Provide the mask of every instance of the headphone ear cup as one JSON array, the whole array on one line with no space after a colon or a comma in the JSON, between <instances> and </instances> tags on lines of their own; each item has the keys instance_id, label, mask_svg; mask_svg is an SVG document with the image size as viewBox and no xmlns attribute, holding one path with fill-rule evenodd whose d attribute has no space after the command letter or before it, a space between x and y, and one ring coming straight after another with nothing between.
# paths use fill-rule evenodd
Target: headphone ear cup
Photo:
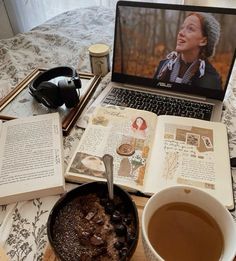
<instances>
[{"instance_id":1,"label":"headphone ear cup","mask_svg":"<svg viewBox=\"0 0 236 261\"><path fill-rule=\"evenodd\" d=\"M62 99L60 94L60 90L57 85L53 84L53 83L45 81L41 82L43 83L40 83L37 89L37 98L47 107L52 108L56 108L60 106L64 103Z\"/></svg>"},{"instance_id":2,"label":"headphone ear cup","mask_svg":"<svg viewBox=\"0 0 236 261\"><path fill-rule=\"evenodd\" d=\"M68 84L68 81L65 79L63 79L58 82L58 86L60 90L61 96L64 101L65 104L67 108L71 108L75 106L75 105L79 103L79 96L76 90L76 88L73 82L71 80Z\"/></svg>"}]
</instances>

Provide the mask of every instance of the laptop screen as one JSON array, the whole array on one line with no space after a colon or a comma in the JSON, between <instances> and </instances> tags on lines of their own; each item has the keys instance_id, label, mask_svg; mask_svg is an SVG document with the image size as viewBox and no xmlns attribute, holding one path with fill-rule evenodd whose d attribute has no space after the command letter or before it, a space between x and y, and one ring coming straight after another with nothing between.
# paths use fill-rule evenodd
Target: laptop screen
<instances>
[{"instance_id":1,"label":"laptop screen","mask_svg":"<svg viewBox=\"0 0 236 261\"><path fill-rule=\"evenodd\" d=\"M209 98L213 98L223 100L235 59L236 36L236 9L231 9L163 4L127 1L119 1L116 10L116 19L113 58L112 75L112 81L145 86L182 92L205 96Z\"/></svg>"}]
</instances>

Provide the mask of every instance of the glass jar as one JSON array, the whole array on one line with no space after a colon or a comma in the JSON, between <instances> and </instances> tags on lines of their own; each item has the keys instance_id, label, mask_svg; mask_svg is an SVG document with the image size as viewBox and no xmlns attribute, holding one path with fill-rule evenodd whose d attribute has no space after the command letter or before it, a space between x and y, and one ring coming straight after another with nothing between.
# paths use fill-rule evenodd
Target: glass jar
<instances>
[{"instance_id":1,"label":"glass jar","mask_svg":"<svg viewBox=\"0 0 236 261\"><path fill-rule=\"evenodd\" d=\"M110 49L108 45L104 44L93 44L95 45L91 45L88 50L89 50L90 61L92 73L96 75L101 75L103 76L107 74L110 70L110 66L109 49Z\"/></svg>"}]
</instances>

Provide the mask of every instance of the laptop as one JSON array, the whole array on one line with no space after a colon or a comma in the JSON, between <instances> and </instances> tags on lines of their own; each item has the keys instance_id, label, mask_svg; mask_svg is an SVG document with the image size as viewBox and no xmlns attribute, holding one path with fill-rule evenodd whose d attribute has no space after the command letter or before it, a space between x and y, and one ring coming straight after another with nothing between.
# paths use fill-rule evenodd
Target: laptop
<instances>
[{"instance_id":1,"label":"laptop","mask_svg":"<svg viewBox=\"0 0 236 261\"><path fill-rule=\"evenodd\" d=\"M233 9L167 4L127 1L117 1L116 16L111 77L111 81L98 97L96 103L116 105L152 111L158 115L166 114L197 118L212 121L221 121L222 104L234 65L236 41L236 10Z\"/></svg>"}]
</instances>

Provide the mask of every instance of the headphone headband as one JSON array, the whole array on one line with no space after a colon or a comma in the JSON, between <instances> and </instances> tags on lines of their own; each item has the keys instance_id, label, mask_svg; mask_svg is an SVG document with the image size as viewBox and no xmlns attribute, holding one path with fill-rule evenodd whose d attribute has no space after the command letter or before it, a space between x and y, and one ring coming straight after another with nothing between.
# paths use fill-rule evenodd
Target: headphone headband
<instances>
[{"instance_id":1,"label":"headphone headband","mask_svg":"<svg viewBox=\"0 0 236 261\"><path fill-rule=\"evenodd\" d=\"M61 67L56 67L48 70L39 75L30 85L29 87L31 92L37 91L36 90L40 83L44 81L48 81L54 78L61 76L67 76L72 78L73 81L74 79L75 86L76 88L80 88L80 79L78 84L77 77L77 73L75 69L71 67L65 66L59 66Z\"/></svg>"},{"instance_id":2,"label":"headphone headband","mask_svg":"<svg viewBox=\"0 0 236 261\"><path fill-rule=\"evenodd\" d=\"M79 97L76 90L81 87L81 81L77 74L76 70L74 68L66 66L59 66L61 67L56 67L48 70L42 73L32 81L29 85L30 94L39 102L42 103L47 107L52 108L56 108L61 106L64 102L67 108L74 107L79 101ZM58 84L54 84L48 80L50 80L60 76L71 77L71 80L64 79L59 81Z\"/></svg>"}]
</instances>

